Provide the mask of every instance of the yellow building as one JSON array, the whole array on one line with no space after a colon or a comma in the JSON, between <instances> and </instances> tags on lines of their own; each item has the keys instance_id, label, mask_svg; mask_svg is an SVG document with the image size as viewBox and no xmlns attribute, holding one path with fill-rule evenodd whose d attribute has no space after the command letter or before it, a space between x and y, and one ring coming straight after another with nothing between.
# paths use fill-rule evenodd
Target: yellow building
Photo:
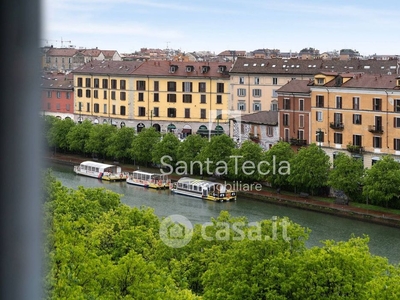
<instances>
[{"instance_id":1,"label":"yellow building","mask_svg":"<svg viewBox=\"0 0 400 300\"><path fill-rule=\"evenodd\" d=\"M193 133L202 133L207 135L212 129L211 133L229 132L228 110L229 104L229 75L230 63L208 62L150 61L146 61L132 73L134 80L133 104L134 108L133 118L138 122L137 127L138 132L141 128L152 126L162 132L172 131L183 136Z\"/></svg>"},{"instance_id":2,"label":"yellow building","mask_svg":"<svg viewBox=\"0 0 400 300\"><path fill-rule=\"evenodd\" d=\"M122 61L93 61L74 70L74 111L76 121L82 121L88 119L95 123L106 123L121 126L128 126L133 127L133 119L134 115L133 106L133 99L134 79L131 73L142 63L130 61L128 62Z\"/></svg>"},{"instance_id":3,"label":"yellow building","mask_svg":"<svg viewBox=\"0 0 400 300\"><path fill-rule=\"evenodd\" d=\"M388 154L394 155L395 159L400 159L400 75L378 75L359 73L318 73L314 79L314 84L311 88L311 142L315 142L323 148L333 160L336 153L341 152L363 159L365 167L369 167L383 155Z\"/></svg>"}]
</instances>

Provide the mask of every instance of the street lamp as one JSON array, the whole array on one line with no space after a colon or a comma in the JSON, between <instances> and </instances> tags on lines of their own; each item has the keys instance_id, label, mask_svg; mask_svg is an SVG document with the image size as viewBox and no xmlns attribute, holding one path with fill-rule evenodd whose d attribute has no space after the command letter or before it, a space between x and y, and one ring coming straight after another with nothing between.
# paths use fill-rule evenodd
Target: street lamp
<instances>
[{"instance_id":1,"label":"street lamp","mask_svg":"<svg viewBox=\"0 0 400 300\"><path fill-rule=\"evenodd\" d=\"M153 110L151 110L150 123L150 128L152 125L152 120L153 114Z\"/></svg>"}]
</instances>

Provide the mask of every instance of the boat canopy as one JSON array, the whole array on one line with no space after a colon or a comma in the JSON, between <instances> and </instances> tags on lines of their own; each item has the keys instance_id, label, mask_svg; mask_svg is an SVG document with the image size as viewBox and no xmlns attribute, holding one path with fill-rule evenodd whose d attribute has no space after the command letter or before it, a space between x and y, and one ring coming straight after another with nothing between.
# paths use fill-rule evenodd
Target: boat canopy
<instances>
[{"instance_id":1,"label":"boat canopy","mask_svg":"<svg viewBox=\"0 0 400 300\"><path fill-rule=\"evenodd\" d=\"M179 179L177 183L179 184L186 185L190 186L188 185L194 186L201 187L201 189L206 188L209 190L212 190L216 188L222 192L225 190L225 186L223 184L216 182L208 181L199 179L195 179L187 177L182 177L184 178Z\"/></svg>"},{"instance_id":2,"label":"boat canopy","mask_svg":"<svg viewBox=\"0 0 400 300\"><path fill-rule=\"evenodd\" d=\"M135 171L131 174L135 175L133 176L138 178L142 177L146 177L156 179L162 179L167 178L167 175L163 174L156 173L152 173L140 171Z\"/></svg>"},{"instance_id":3,"label":"boat canopy","mask_svg":"<svg viewBox=\"0 0 400 300\"><path fill-rule=\"evenodd\" d=\"M102 169L111 168L115 168L116 166L114 165L99 163L91 161L85 161L80 164L82 166L88 166L97 168Z\"/></svg>"}]
</instances>

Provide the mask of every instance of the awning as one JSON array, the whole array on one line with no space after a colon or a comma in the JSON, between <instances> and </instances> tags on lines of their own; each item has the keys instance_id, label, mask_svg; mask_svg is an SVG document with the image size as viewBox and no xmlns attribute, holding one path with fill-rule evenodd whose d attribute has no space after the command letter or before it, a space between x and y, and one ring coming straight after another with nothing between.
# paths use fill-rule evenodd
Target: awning
<instances>
[{"instance_id":1,"label":"awning","mask_svg":"<svg viewBox=\"0 0 400 300\"><path fill-rule=\"evenodd\" d=\"M167 127L167 129L176 129L176 126L175 125L171 123L171 125L170 123Z\"/></svg>"},{"instance_id":2,"label":"awning","mask_svg":"<svg viewBox=\"0 0 400 300\"><path fill-rule=\"evenodd\" d=\"M220 132L224 132L224 130L222 126L218 125L217 125L215 129L217 132L222 131Z\"/></svg>"},{"instance_id":3,"label":"awning","mask_svg":"<svg viewBox=\"0 0 400 300\"><path fill-rule=\"evenodd\" d=\"M381 158L376 156L371 158L373 159L371 160L380 160Z\"/></svg>"},{"instance_id":4,"label":"awning","mask_svg":"<svg viewBox=\"0 0 400 300\"><path fill-rule=\"evenodd\" d=\"M192 131L192 129L183 128L182 131L182 133L191 133Z\"/></svg>"},{"instance_id":5,"label":"awning","mask_svg":"<svg viewBox=\"0 0 400 300\"><path fill-rule=\"evenodd\" d=\"M139 128L143 128L146 126L142 123L140 123L136 126Z\"/></svg>"},{"instance_id":6,"label":"awning","mask_svg":"<svg viewBox=\"0 0 400 300\"><path fill-rule=\"evenodd\" d=\"M199 130L209 130L206 128L208 127L204 125L200 125L199 128Z\"/></svg>"}]
</instances>

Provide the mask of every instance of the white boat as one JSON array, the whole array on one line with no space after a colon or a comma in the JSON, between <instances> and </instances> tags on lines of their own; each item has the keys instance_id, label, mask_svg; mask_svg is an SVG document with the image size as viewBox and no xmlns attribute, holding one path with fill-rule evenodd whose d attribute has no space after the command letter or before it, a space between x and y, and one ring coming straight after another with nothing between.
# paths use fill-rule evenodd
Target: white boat
<instances>
[{"instance_id":1,"label":"white boat","mask_svg":"<svg viewBox=\"0 0 400 300\"><path fill-rule=\"evenodd\" d=\"M228 190L224 184L216 182L209 181L183 177L175 183L170 185L170 189L172 193L213 201L220 201L218 202L227 201L232 201L236 200L236 191Z\"/></svg>"},{"instance_id":2,"label":"white boat","mask_svg":"<svg viewBox=\"0 0 400 300\"><path fill-rule=\"evenodd\" d=\"M129 174L128 172L122 172L121 167L114 165L106 164L90 161L84 161L78 166L74 166L74 173L81 175L100 179L110 181L122 181L126 180Z\"/></svg>"},{"instance_id":3,"label":"white boat","mask_svg":"<svg viewBox=\"0 0 400 300\"><path fill-rule=\"evenodd\" d=\"M161 189L168 189L170 181L167 175L155 173L151 173L140 171L134 171L128 177L126 181L129 184L136 185L148 188Z\"/></svg>"}]
</instances>

